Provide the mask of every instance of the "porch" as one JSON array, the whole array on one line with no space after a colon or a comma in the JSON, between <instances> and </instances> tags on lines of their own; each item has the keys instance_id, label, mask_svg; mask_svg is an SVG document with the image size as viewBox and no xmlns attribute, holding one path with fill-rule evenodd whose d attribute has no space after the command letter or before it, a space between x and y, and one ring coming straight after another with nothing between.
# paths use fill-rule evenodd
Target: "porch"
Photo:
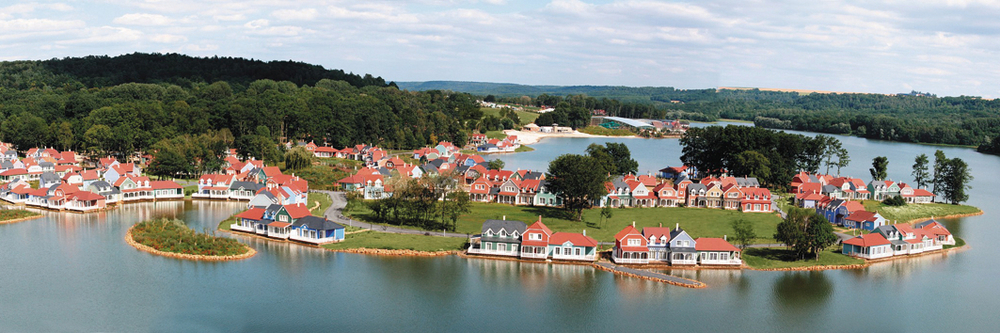
<instances>
[{"instance_id":1,"label":"porch","mask_svg":"<svg viewBox=\"0 0 1000 333\"><path fill-rule=\"evenodd\" d=\"M619 254L617 249L614 251L612 251L612 261L619 264L648 264L649 261L647 252L623 252Z\"/></svg>"}]
</instances>

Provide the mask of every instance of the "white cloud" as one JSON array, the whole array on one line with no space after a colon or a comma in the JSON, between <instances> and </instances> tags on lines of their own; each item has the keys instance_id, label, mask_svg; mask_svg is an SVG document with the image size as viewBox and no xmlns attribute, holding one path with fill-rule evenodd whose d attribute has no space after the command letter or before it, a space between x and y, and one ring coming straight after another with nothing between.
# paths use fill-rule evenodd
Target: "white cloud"
<instances>
[{"instance_id":1,"label":"white cloud","mask_svg":"<svg viewBox=\"0 0 1000 333\"><path fill-rule=\"evenodd\" d=\"M12 20L0 20L0 31L4 31L5 33L16 32L29 32L52 31L81 28L87 25L84 21L76 20L71 20L67 21L46 19L14 19Z\"/></svg>"},{"instance_id":2,"label":"white cloud","mask_svg":"<svg viewBox=\"0 0 1000 333\"><path fill-rule=\"evenodd\" d=\"M151 37L150 36L150 40L157 43L171 43L186 42L188 37L178 35L166 34L159 34Z\"/></svg>"},{"instance_id":3,"label":"white cloud","mask_svg":"<svg viewBox=\"0 0 1000 333\"><path fill-rule=\"evenodd\" d=\"M101 27L85 29L80 38L59 41L59 43L66 44L80 44L103 43L115 43L135 41L141 39L143 32L126 28L117 27L103 26Z\"/></svg>"},{"instance_id":4,"label":"white cloud","mask_svg":"<svg viewBox=\"0 0 1000 333\"><path fill-rule=\"evenodd\" d=\"M213 19L220 21L239 21L246 20L246 16L243 14L230 14L228 15L215 15L214 14Z\"/></svg>"},{"instance_id":5,"label":"white cloud","mask_svg":"<svg viewBox=\"0 0 1000 333\"><path fill-rule=\"evenodd\" d=\"M244 24L244 27L252 29L256 29L264 27L266 27L269 25L269 21L265 19L260 19L256 20L250 21Z\"/></svg>"},{"instance_id":6,"label":"white cloud","mask_svg":"<svg viewBox=\"0 0 1000 333\"><path fill-rule=\"evenodd\" d=\"M165 16L157 14L139 13L132 13L130 14L126 14L114 19L113 23L125 25L154 26L161 26L168 25L174 22L174 20Z\"/></svg>"},{"instance_id":7,"label":"white cloud","mask_svg":"<svg viewBox=\"0 0 1000 333\"><path fill-rule=\"evenodd\" d=\"M290 10L286 9L273 12L271 15L280 20L293 20L297 21L310 20L317 18L318 13L317 9L309 8L308 9L296 10Z\"/></svg>"}]
</instances>

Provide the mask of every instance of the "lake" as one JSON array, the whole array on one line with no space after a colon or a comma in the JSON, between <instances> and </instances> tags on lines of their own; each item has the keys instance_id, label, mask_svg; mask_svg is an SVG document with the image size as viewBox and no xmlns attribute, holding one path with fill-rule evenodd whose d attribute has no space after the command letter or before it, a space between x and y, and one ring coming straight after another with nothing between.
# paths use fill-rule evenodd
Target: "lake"
<instances>
[{"instance_id":1,"label":"lake","mask_svg":"<svg viewBox=\"0 0 1000 333\"><path fill-rule=\"evenodd\" d=\"M985 215L944 221L954 234L967 240L973 249L946 256L938 255L877 264L863 270L808 272L768 272L721 270L675 270L670 273L707 282L707 289L689 289L614 275L585 266L524 263L479 259L382 257L339 253L236 236L259 251L254 258L236 262L191 262L151 255L124 244L124 233L134 223L154 217L179 217L197 230L212 230L219 221L241 210L244 204L223 202L166 202L131 204L115 210L87 215L46 213L46 218L0 226L0 331L167 331L171 332L298 331L403 331L407 332L528 330L533 331L608 331L626 329L640 331L992 331L999 322L1000 290L992 283L1000 273L1000 248L990 243L1000 237L996 224L1000 158L964 149L876 141L838 136L851 153L852 164L840 173L866 179L874 156L888 156L890 178L907 181L915 155L941 149L950 157L960 157L969 163L975 177L970 203L984 209ZM559 138L540 141L533 152L499 156L509 168L544 170L550 160L561 153L581 153L589 143L625 142L644 173L680 164L678 140Z\"/></svg>"}]
</instances>

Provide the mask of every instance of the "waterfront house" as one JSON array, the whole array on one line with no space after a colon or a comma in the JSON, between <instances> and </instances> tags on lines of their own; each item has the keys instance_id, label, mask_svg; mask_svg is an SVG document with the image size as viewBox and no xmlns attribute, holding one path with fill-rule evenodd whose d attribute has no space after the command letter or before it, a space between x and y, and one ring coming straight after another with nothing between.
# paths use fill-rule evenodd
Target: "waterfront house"
<instances>
[{"instance_id":1,"label":"waterfront house","mask_svg":"<svg viewBox=\"0 0 1000 333\"><path fill-rule=\"evenodd\" d=\"M891 181L881 180L883 181L878 181L872 180L868 185L868 190L871 194L873 200L881 201L891 196L899 196L900 189L897 183Z\"/></svg>"},{"instance_id":2,"label":"waterfront house","mask_svg":"<svg viewBox=\"0 0 1000 333\"><path fill-rule=\"evenodd\" d=\"M505 256L519 257L522 238L527 226L524 222L511 220L499 220L491 219L484 222L482 228L482 233L472 238L468 252L472 254L481 254Z\"/></svg>"},{"instance_id":3,"label":"waterfront house","mask_svg":"<svg viewBox=\"0 0 1000 333\"><path fill-rule=\"evenodd\" d=\"M98 194L104 197L107 204L120 204L122 201L122 197L121 192L118 188L113 186L107 182L99 180L93 182L88 186L84 187L85 190Z\"/></svg>"},{"instance_id":4,"label":"waterfront house","mask_svg":"<svg viewBox=\"0 0 1000 333\"><path fill-rule=\"evenodd\" d=\"M697 263L696 250L696 241L683 230L680 228L678 223L670 234L669 240L670 254L670 265L694 265Z\"/></svg>"},{"instance_id":5,"label":"waterfront house","mask_svg":"<svg viewBox=\"0 0 1000 333\"><path fill-rule=\"evenodd\" d=\"M522 238L520 257L532 259L546 259L550 256L549 245L549 240L553 232L545 225L541 221L541 216L539 220L527 227Z\"/></svg>"},{"instance_id":6,"label":"waterfront house","mask_svg":"<svg viewBox=\"0 0 1000 333\"><path fill-rule=\"evenodd\" d=\"M701 265L742 265L742 261L740 257L741 250L731 244L726 240L722 238L706 238L702 237L695 240L695 249L698 255L698 263Z\"/></svg>"},{"instance_id":7,"label":"waterfront house","mask_svg":"<svg viewBox=\"0 0 1000 333\"><path fill-rule=\"evenodd\" d=\"M266 224L272 221L267 221L265 222L263 218L266 208L254 207L236 215L236 223L230 225L230 229L240 231L252 233L266 233Z\"/></svg>"},{"instance_id":8,"label":"waterfront house","mask_svg":"<svg viewBox=\"0 0 1000 333\"><path fill-rule=\"evenodd\" d=\"M345 237L345 227L328 219L309 215L297 219L292 225L287 239L319 245L329 243L343 241Z\"/></svg>"},{"instance_id":9,"label":"waterfront house","mask_svg":"<svg viewBox=\"0 0 1000 333\"><path fill-rule=\"evenodd\" d=\"M659 170L658 177L670 180L679 180L688 178L688 166L672 167L667 167Z\"/></svg>"},{"instance_id":10,"label":"waterfront house","mask_svg":"<svg viewBox=\"0 0 1000 333\"><path fill-rule=\"evenodd\" d=\"M669 244L671 229L668 227L644 227L642 230L643 237L647 239L648 256L650 261L657 261L665 263L669 263Z\"/></svg>"},{"instance_id":11,"label":"waterfront house","mask_svg":"<svg viewBox=\"0 0 1000 333\"><path fill-rule=\"evenodd\" d=\"M955 245L956 243L951 233L940 223L934 220L929 220L915 224L914 227L923 230L927 234L935 238L936 242L942 245Z\"/></svg>"},{"instance_id":12,"label":"waterfront house","mask_svg":"<svg viewBox=\"0 0 1000 333\"><path fill-rule=\"evenodd\" d=\"M904 198L907 203L915 203L919 204L928 203L932 203L936 195L925 189L921 189L919 188L915 189L904 183L899 183L899 195Z\"/></svg>"},{"instance_id":13,"label":"waterfront house","mask_svg":"<svg viewBox=\"0 0 1000 333\"><path fill-rule=\"evenodd\" d=\"M592 238L587 236L585 232L581 233L557 232L551 235L548 246L553 260L597 261L597 250L598 242Z\"/></svg>"},{"instance_id":14,"label":"waterfront house","mask_svg":"<svg viewBox=\"0 0 1000 333\"><path fill-rule=\"evenodd\" d=\"M157 200L163 200L184 199L184 192L182 187L177 183L173 181L150 181L150 189L152 190L153 198Z\"/></svg>"},{"instance_id":15,"label":"waterfront house","mask_svg":"<svg viewBox=\"0 0 1000 333\"><path fill-rule=\"evenodd\" d=\"M844 218L843 223L844 227L857 229L872 230L886 224L886 219L876 212L871 212L864 210L859 210L852 213L848 216Z\"/></svg>"},{"instance_id":16,"label":"waterfront house","mask_svg":"<svg viewBox=\"0 0 1000 333\"><path fill-rule=\"evenodd\" d=\"M891 247L891 242L879 233L870 233L862 235L843 241L843 246L842 253L846 255L868 259L877 259L889 257L893 255L893 251Z\"/></svg>"},{"instance_id":17,"label":"waterfront house","mask_svg":"<svg viewBox=\"0 0 1000 333\"><path fill-rule=\"evenodd\" d=\"M650 261L648 257L649 253L647 239L635 228L634 224L626 227L615 235L615 246L612 252L612 261L618 264L646 264Z\"/></svg>"},{"instance_id":18,"label":"waterfront house","mask_svg":"<svg viewBox=\"0 0 1000 333\"><path fill-rule=\"evenodd\" d=\"M106 207L106 198L99 194L88 191L77 191L66 194L64 207L68 210L83 212L87 212L102 209Z\"/></svg>"}]
</instances>

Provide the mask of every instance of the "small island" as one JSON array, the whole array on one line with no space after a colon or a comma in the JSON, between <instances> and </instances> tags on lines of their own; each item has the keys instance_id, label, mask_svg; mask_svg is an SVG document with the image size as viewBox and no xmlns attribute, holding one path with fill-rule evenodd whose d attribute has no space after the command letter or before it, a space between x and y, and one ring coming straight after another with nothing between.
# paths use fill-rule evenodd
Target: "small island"
<instances>
[{"instance_id":1,"label":"small island","mask_svg":"<svg viewBox=\"0 0 1000 333\"><path fill-rule=\"evenodd\" d=\"M233 239L226 238L197 233L186 226L180 220L158 219L138 223L129 229L125 238L127 243L139 250L163 256L189 260L225 261L246 259L256 255L255 250Z\"/></svg>"}]
</instances>

